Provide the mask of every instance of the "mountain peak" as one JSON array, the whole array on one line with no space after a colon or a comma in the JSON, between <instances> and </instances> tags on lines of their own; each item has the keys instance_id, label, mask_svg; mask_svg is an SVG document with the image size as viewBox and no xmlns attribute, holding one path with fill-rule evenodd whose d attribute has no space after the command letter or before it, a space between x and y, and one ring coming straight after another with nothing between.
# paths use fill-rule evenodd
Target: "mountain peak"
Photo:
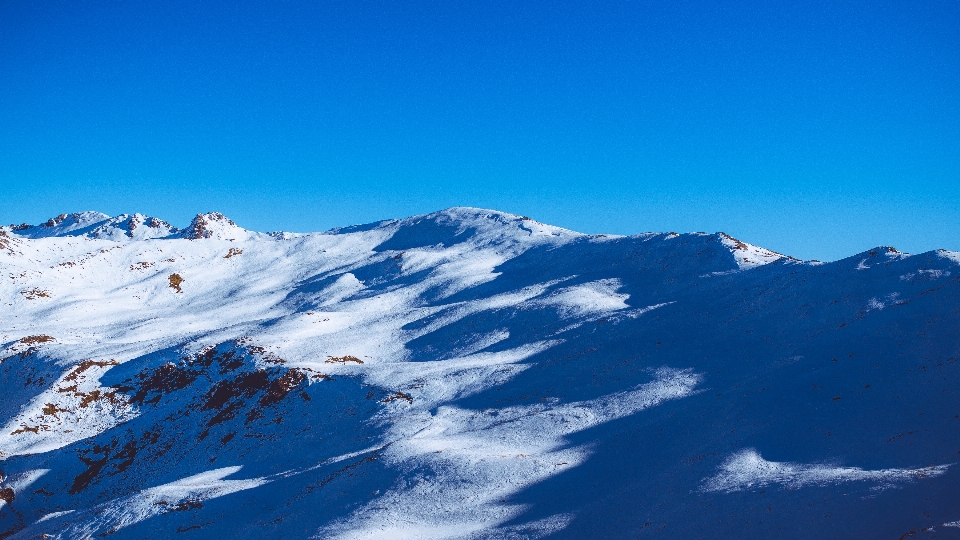
<instances>
[{"instance_id":1,"label":"mountain peak","mask_svg":"<svg viewBox=\"0 0 960 540\"><path fill-rule=\"evenodd\" d=\"M123 214L109 219L89 232L87 236L100 239L110 239L115 240L160 238L169 236L178 230L165 221L157 218L136 213L131 215Z\"/></svg>"},{"instance_id":2,"label":"mountain peak","mask_svg":"<svg viewBox=\"0 0 960 540\"><path fill-rule=\"evenodd\" d=\"M106 214L94 211L87 211L78 213L62 214L52 218L39 226L47 228L66 227L78 224L87 224L99 221L110 217Z\"/></svg>"},{"instance_id":3,"label":"mountain peak","mask_svg":"<svg viewBox=\"0 0 960 540\"><path fill-rule=\"evenodd\" d=\"M159 238L169 236L178 231L175 227L160 219L139 214L123 214L113 217L100 212L88 211L58 215L39 225L10 225L10 231L22 237L34 239L40 238L72 236L119 241L135 239Z\"/></svg>"},{"instance_id":4,"label":"mountain peak","mask_svg":"<svg viewBox=\"0 0 960 540\"><path fill-rule=\"evenodd\" d=\"M220 212L198 213L191 222L190 225L181 232L180 236L187 239L210 239L233 240L241 240L245 239L249 236L249 232L239 226L233 221Z\"/></svg>"},{"instance_id":5,"label":"mountain peak","mask_svg":"<svg viewBox=\"0 0 960 540\"><path fill-rule=\"evenodd\" d=\"M951 251L943 249L940 249L935 252L938 257L942 258L947 259L957 264L960 264L960 252L955 251Z\"/></svg>"},{"instance_id":6,"label":"mountain peak","mask_svg":"<svg viewBox=\"0 0 960 540\"><path fill-rule=\"evenodd\" d=\"M902 252L891 246L878 246L856 254L846 257L841 261L851 261L857 263L860 268L869 268L869 265L879 262L887 262L892 259L905 258L910 257L909 254ZM883 260L880 258L886 258Z\"/></svg>"},{"instance_id":7,"label":"mountain peak","mask_svg":"<svg viewBox=\"0 0 960 540\"><path fill-rule=\"evenodd\" d=\"M542 223L529 217L496 210L458 206L421 216L416 216L411 220L431 219L438 222L455 223L464 228L472 228L480 233L503 232L504 228L516 230L524 235L568 237L584 235L580 233L559 227Z\"/></svg>"},{"instance_id":8,"label":"mountain peak","mask_svg":"<svg viewBox=\"0 0 960 540\"><path fill-rule=\"evenodd\" d=\"M94 227L110 219L109 215L94 211L81 212L60 214L39 225L20 224L10 226L11 231L21 236L29 238L41 238L59 236L80 236Z\"/></svg>"},{"instance_id":9,"label":"mountain peak","mask_svg":"<svg viewBox=\"0 0 960 540\"><path fill-rule=\"evenodd\" d=\"M737 264L740 269L748 269L757 267L784 259L793 260L798 260L768 249L743 242L731 236L724 232L715 233L720 241L734 256Z\"/></svg>"},{"instance_id":10,"label":"mountain peak","mask_svg":"<svg viewBox=\"0 0 960 540\"><path fill-rule=\"evenodd\" d=\"M381 222L381 226L395 229L391 237L376 249L383 250L405 250L417 247L440 246L446 247L456 244L468 242L476 246L508 243L549 242L583 236L579 233L548 225L543 224L526 217L499 211L467 207L454 207L443 210L389 222Z\"/></svg>"}]
</instances>

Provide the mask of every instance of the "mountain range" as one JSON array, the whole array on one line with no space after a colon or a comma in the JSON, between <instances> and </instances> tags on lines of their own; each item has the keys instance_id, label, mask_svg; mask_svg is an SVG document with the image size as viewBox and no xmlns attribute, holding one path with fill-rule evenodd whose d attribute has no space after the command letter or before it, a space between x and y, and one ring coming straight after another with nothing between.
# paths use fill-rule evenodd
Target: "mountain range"
<instances>
[{"instance_id":1,"label":"mountain range","mask_svg":"<svg viewBox=\"0 0 960 540\"><path fill-rule=\"evenodd\" d=\"M62 214L42 224L0 228L0 538L500 538L960 538L960 253L940 250L911 256L883 245L834 262L802 261L717 233L648 233L631 236L581 234L512 214L473 208L453 208L430 214L305 234L248 232L220 213L199 214L184 230L143 214L111 216L95 212Z\"/></svg>"}]
</instances>

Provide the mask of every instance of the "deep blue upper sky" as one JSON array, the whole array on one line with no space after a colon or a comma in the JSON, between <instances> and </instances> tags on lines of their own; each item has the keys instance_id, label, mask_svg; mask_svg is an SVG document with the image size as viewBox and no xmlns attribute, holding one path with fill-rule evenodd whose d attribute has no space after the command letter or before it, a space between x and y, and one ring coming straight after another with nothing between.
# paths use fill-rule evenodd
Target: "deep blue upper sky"
<instances>
[{"instance_id":1,"label":"deep blue upper sky","mask_svg":"<svg viewBox=\"0 0 960 540\"><path fill-rule=\"evenodd\" d=\"M913 253L939 247L960 250L960 3L956 2L712 2L654 1L534 2L380 1L266 2L16 2L0 0L0 223L39 222L57 213L89 209L156 215L183 227L194 213L219 209L250 229L308 231L465 205L501 209L584 232L718 231L802 258L834 259L884 243Z\"/></svg>"}]
</instances>

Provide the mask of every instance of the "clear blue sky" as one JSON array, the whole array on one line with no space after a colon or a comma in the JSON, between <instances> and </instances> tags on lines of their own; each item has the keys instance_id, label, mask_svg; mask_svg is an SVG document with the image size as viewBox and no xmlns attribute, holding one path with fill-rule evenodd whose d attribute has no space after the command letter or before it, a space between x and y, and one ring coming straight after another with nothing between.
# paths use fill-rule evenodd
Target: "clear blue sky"
<instances>
[{"instance_id":1,"label":"clear blue sky","mask_svg":"<svg viewBox=\"0 0 960 540\"><path fill-rule=\"evenodd\" d=\"M196 212L220 210L248 229L308 231L465 205L501 209L584 232L718 231L798 257L831 260L885 243L913 253L939 247L960 250L960 2L878 2L490 1L307 1L19 2L0 0L0 223L39 222L58 213L89 209L156 215L183 227Z\"/></svg>"}]
</instances>

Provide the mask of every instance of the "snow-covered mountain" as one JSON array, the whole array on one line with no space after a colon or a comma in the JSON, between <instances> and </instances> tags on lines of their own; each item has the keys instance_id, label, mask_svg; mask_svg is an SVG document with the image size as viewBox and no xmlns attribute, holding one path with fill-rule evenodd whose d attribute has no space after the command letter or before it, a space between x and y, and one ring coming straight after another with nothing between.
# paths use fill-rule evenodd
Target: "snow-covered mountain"
<instances>
[{"instance_id":1,"label":"snow-covered mountain","mask_svg":"<svg viewBox=\"0 0 960 540\"><path fill-rule=\"evenodd\" d=\"M248 232L219 213L198 215L185 230L140 214L111 217L93 211L59 216L41 225L0 227L0 538L946 538L960 535L960 253L938 251L911 256L883 246L833 263L802 262L734 239L726 234L585 235L497 211L455 208L432 214L310 234Z\"/></svg>"}]
</instances>

